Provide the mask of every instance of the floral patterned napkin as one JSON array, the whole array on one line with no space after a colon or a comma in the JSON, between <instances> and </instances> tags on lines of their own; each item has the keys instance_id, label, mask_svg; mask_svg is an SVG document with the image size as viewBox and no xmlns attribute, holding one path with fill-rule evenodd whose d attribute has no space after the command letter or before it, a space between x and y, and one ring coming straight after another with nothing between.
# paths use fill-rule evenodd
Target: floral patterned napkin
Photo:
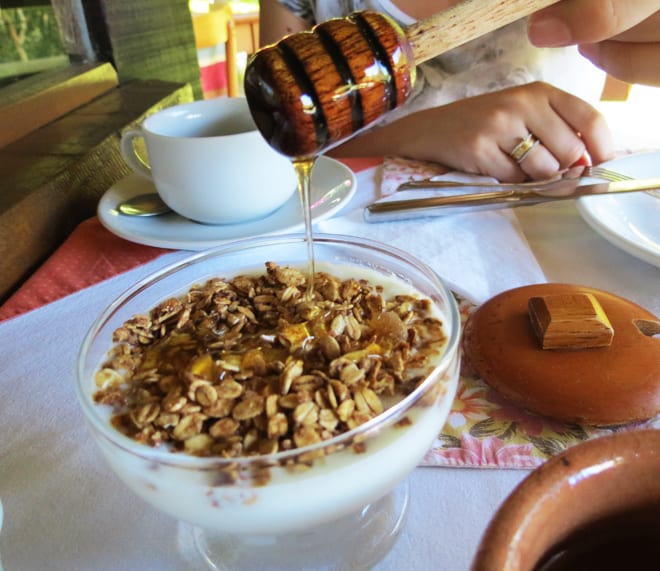
<instances>
[{"instance_id":1,"label":"floral patterned napkin","mask_svg":"<svg viewBox=\"0 0 660 571\"><path fill-rule=\"evenodd\" d=\"M462 366L457 393L446 424L420 465L427 466L534 469L551 457L580 442L619 431L646 428L660 428L660 416L645 422L605 427L595 427L557 422L522 410L509 403L464 365ZM473 304L456 295L463 323L475 308Z\"/></svg>"},{"instance_id":2,"label":"floral patterned napkin","mask_svg":"<svg viewBox=\"0 0 660 571\"><path fill-rule=\"evenodd\" d=\"M381 168L381 176L380 187L382 196L389 196L395 193L399 185L406 182L425 179L446 174L451 171L443 166L435 163L409 159L393 156L385 156Z\"/></svg>"}]
</instances>

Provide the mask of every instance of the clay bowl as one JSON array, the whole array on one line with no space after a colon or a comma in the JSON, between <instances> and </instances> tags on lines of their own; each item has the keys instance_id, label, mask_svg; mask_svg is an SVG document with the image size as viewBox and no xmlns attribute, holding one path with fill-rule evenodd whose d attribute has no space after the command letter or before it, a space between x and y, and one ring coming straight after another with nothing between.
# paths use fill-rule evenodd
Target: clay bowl
<instances>
[{"instance_id":1,"label":"clay bowl","mask_svg":"<svg viewBox=\"0 0 660 571\"><path fill-rule=\"evenodd\" d=\"M487 527L472 565L472 571L548 571L582 569L642 569L651 561L660 561L660 430L649 429L616 433L579 444L556 456L534 471L518 485L501 506Z\"/></svg>"}]
</instances>

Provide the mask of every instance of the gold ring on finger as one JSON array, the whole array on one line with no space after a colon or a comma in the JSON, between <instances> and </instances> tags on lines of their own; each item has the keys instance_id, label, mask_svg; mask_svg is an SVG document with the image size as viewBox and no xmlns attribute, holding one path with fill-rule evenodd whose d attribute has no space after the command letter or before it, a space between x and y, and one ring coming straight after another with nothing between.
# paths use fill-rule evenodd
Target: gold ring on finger
<instances>
[{"instance_id":1,"label":"gold ring on finger","mask_svg":"<svg viewBox=\"0 0 660 571\"><path fill-rule=\"evenodd\" d=\"M524 160L535 146L539 144L539 141L533 134L529 133L526 137L522 138L509 154L509 156L519 164Z\"/></svg>"}]
</instances>

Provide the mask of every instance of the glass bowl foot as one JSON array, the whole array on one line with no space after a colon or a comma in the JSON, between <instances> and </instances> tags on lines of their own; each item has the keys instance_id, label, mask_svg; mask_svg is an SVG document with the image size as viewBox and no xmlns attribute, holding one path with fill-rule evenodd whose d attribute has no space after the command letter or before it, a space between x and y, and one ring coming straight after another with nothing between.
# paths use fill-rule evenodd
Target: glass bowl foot
<instances>
[{"instance_id":1,"label":"glass bowl foot","mask_svg":"<svg viewBox=\"0 0 660 571\"><path fill-rule=\"evenodd\" d=\"M280 535L260 535L250 536L221 534L183 522L179 522L178 535L179 550L189 566L195 570L234 571L264 571L349 571L368 570L385 557L396 541L405 524L409 501L409 483L407 479L387 495L373 503L337 520L303 532Z\"/></svg>"}]
</instances>

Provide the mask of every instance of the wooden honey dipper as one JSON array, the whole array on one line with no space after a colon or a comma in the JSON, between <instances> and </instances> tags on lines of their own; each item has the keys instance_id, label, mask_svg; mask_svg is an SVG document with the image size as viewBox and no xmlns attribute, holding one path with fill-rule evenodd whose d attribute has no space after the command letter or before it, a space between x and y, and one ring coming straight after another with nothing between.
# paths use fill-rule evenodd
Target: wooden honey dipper
<instances>
[{"instance_id":1,"label":"wooden honey dipper","mask_svg":"<svg viewBox=\"0 0 660 571\"><path fill-rule=\"evenodd\" d=\"M245 75L245 94L254 119L261 133L273 148L292 158L313 157L349 138L407 100L415 80L415 66L451 49L530 14L559 0L464 0L458 4L427 19L419 21L403 29L387 16L373 11L356 12L344 18L335 18L315 26L312 30L288 35L275 44L260 49L248 62Z\"/></svg>"}]
</instances>

